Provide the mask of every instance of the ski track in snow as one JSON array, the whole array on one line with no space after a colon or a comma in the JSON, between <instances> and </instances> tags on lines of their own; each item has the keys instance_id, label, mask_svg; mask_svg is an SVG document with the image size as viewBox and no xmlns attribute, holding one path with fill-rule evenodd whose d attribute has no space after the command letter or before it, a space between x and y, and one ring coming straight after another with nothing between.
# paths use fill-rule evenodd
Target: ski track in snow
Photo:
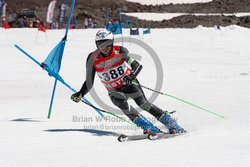
<instances>
[{"instance_id":1,"label":"ski track in snow","mask_svg":"<svg viewBox=\"0 0 250 167\"><path fill-rule=\"evenodd\" d=\"M0 47L1 51L0 62L0 93L0 167L21 167L34 166L38 167L99 166L139 166L150 167L154 166L189 167L210 167L214 166L227 167L248 167L250 163L250 120L249 105L250 93L249 85L250 77L250 53L249 49L250 39L250 30L236 26L224 27L219 30L212 28L205 28L200 26L194 29L152 29L152 37L144 35L144 41L156 51L162 63L164 74L164 81L161 91L168 93L192 102L226 117L226 119L222 119L201 110L164 96L159 96L154 103L164 109L177 111L178 122L188 131L188 135L182 136L167 140L151 141L147 140L127 143L119 143L116 136L121 133L130 134L139 134L143 132L139 129L133 129L129 124L112 119L99 122L97 113L91 108L83 104L77 104L69 100L72 92L59 83L57 88L51 120L46 119L54 79L49 77L45 72L13 46L17 44L40 61L44 60L54 46L60 41L64 34L64 30L47 31L48 39L47 43L45 34L38 32L37 43L35 39L37 29L0 29ZM97 29L91 30L70 30L65 50L60 73L66 82L78 90L85 78L85 61L89 52L95 49L94 38ZM126 43L124 44L131 52L142 56L141 63L144 67L138 78L143 85L154 88L157 73L151 57L141 47ZM94 88L107 105L113 106L104 87L96 76ZM90 95L85 95L89 100L96 104ZM145 89L146 96L153 94ZM124 36L128 36L128 30L124 30ZM151 118L149 114L143 112L146 117ZM78 123L73 119L78 117ZM155 124L162 127L160 123Z\"/></svg>"}]
</instances>

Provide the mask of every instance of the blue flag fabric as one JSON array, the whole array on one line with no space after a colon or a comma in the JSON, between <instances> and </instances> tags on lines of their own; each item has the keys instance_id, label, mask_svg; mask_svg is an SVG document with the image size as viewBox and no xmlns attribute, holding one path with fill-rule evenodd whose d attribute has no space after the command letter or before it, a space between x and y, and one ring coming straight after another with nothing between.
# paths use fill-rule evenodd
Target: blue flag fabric
<instances>
[{"instance_id":1,"label":"blue flag fabric","mask_svg":"<svg viewBox=\"0 0 250 167\"><path fill-rule=\"evenodd\" d=\"M0 17L1 17L3 13L3 9L5 2L4 0L0 0Z\"/></svg>"},{"instance_id":2,"label":"blue flag fabric","mask_svg":"<svg viewBox=\"0 0 250 167\"><path fill-rule=\"evenodd\" d=\"M67 0L63 0L62 4L61 4L59 16L59 21L57 21L61 24L65 22L64 21L66 10L67 4Z\"/></svg>"},{"instance_id":3,"label":"blue flag fabric","mask_svg":"<svg viewBox=\"0 0 250 167\"><path fill-rule=\"evenodd\" d=\"M139 35L139 28L134 29L130 28L130 35Z\"/></svg>"},{"instance_id":4,"label":"blue flag fabric","mask_svg":"<svg viewBox=\"0 0 250 167\"><path fill-rule=\"evenodd\" d=\"M131 25L130 20L124 20L124 24L129 27L131 27Z\"/></svg>"},{"instance_id":5,"label":"blue flag fabric","mask_svg":"<svg viewBox=\"0 0 250 167\"><path fill-rule=\"evenodd\" d=\"M115 28L116 27L114 32L113 30L113 34L116 34L114 35L118 34L122 34L122 26L119 22L119 24L115 24Z\"/></svg>"},{"instance_id":6,"label":"blue flag fabric","mask_svg":"<svg viewBox=\"0 0 250 167\"><path fill-rule=\"evenodd\" d=\"M107 24L106 29L110 31L115 35L120 34L122 34L122 25L119 23L112 25L108 25Z\"/></svg>"},{"instance_id":7,"label":"blue flag fabric","mask_svg":"<svg viewBox=\"0 0 250 167\"><path fill-rule=\"evenodd\" d=\"M63 52L65 45L65 41L64 40L60 41L50 53L43 63L42 64L43 68L50 69L46 71L49 71L49 75L52 76L58 76L58 74L60 70L61 64L63 53Z\"/></svg>"},{"instance_id":8,"label":"blue flag fabric","mask_svg":"<svg viewBox=\"0 0 250 167\"><path fill-rule=\"evenodd\" d=\"M113 25L106 25L106 30L111 31L111 32L115 30L113 29L115 29Z\"/></svg>"},{"instance_id":9,"label":"blue flag fabric","mask_svg":"<svg viewBox=\"0 0 250 167\"><path fill-rule=\"evenodd\" d=\"M149 28L145 30L143 30L143 34L150 34L151 32L150 28Z\"/></svg>"}]
</instances>

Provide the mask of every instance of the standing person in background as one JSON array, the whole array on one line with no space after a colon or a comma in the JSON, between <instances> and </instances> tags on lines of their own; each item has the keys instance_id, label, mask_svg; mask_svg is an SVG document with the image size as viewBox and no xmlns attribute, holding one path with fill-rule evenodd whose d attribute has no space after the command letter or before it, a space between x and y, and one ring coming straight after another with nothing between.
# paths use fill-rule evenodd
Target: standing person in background
<instances>
[{"instance_id":1,"label":"standing person in background","mask_svg":"<svg viewBox=\"0 0 250 167\"><path fill-rule=\"evenodd\" d=\"M84 23L84 28L87 29L88 27L88 20L89 19L85 18Z\"/></svg>"},{"instance_id":2,"label":"standing person in background","mask_svg":"<svg viewBox=\"0 0 250 167\"><path fill-rule=\"evenodd\" d=\"M94 24L91 18L89 18L88 21L88 28L92 28L90 29L94 28Z\"/></svg>"}]
</instances>

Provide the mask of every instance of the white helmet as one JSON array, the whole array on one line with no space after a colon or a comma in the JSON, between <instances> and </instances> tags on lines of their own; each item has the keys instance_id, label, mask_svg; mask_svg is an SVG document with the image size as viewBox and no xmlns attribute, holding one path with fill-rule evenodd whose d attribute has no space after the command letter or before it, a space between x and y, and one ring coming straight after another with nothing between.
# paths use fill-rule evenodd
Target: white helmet
<instances>
[{"instance_id":1,"label":"white helmet","mask_svg":"<svg viewBox=\"0 0 250 167\"><path fill-rule=\"evenodd\" d=\"M99 30L96 35L95 40L97 48L99 49L99 47L102 47L113 46L114 38L114 37L111 31L109 31L105 29L103 30Z\"/></svg>"}]
</instances>

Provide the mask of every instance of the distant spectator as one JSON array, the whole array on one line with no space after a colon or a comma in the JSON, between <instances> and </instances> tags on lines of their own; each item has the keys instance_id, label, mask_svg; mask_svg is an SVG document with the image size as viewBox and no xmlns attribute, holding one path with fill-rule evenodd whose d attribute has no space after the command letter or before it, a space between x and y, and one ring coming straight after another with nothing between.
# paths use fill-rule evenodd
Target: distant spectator
<instances>
[{"instance_id":1,"label":"distant spectator","mask_svg":"<svg viewBox=\"0 0 250 167\"><path fill-rule=\"evenodd\" d=\"M34 28L38 27L39 20L40 19L36 18L34 19L33 20L33 26Z\"/></svg>"},{"instance_id":2,"label":"distant spectator","mask_svg":"<svg viewBox=\"0 0 250 167\"><path fill-rule=\"evenodd\" d=\"M23 19L24 27L28 27L29 22L26 16L25 15Z\"/></svg>"},{"instance_id":3,"label":"distant spectator","mask_svg":"<svg viewBox=\"0 0 250 167\"><path fill-rule=\"evenodd\" d=\"M33 28L33 24L32 20L29 20L28 25L29 28Z\"/></svg>"},{"instance_id":4,"label":"distant spectator","mask_svg":"<svg viewBox=\"0 0 250 167\"><path fill-rule=\"evenodd\" d=\"M37 17L33 22L33 27L36 27L37 28L40 23L40 21Z\"/></svg>"},{"instance_id":5,"label":"distant spectator","mask_svg":"<svg viewBox=\"0 0 250 167\"><path fill-rule=\"evenodd\" d=\"M23 18L19 18L18 21L17 26L18 28L22 28L25 27L24 19Z\"/></svg>"},{"instance_id":6,"label":"distant spectator","mask_svg":"<svg viewBox=\"0 0 250 167\"><path fill-rule=\"evenodd\" d=\"M2 16L2 22L5 22L6 21L6 17L4 16Z\"/></svg>"},{"instance_id":7,"label":"distant spectator","mask_svg":"<svg viewBox=\"0 0 250 167\"><path fill-rule=\"evenodd\" d=\"M87 29L88 27L88 20L89 19L85 18L84 23L84 28Z\"/></svg>"},{"instance_id":8,"label":"distant spectator","mask_svg":"<svg viewBox=\"0 0 250 167\"><path fill-rule=\"evenodd\" d=\"M94 28L94 24L91 18L89 18L88 21L88 28Z\"/></svg>"},{"instance_id":9,"label":"distant spectator","mask_svg":"<svg viewBox=\"0 0 250 167\"><path fill-rule=\"evenodd\" d=\"M42 19L40 22L40 23L41 26L45 27L45 23Z\"/></svg>"},{"instance_id":10,"label":"distant spectator","mask_svg":"<svg viewBox=\"0 0 250 167\"><path fill-rule=\"evenodd\" d=\"M2 26L4 24L6 20L5 16L0 17L2 18Z\"/></svg>"},{"instance_id":11,"label":"distant spectator","mask_svg":"<svg viewBox=\"0 0 250 167\"><path fill-rule=\"evenodd\" d=\"M46 29L51 29L52 25L52 23L48 23L50 24L47 24Z\"/></svg>"},{"instance_id":12,"label":"distant spectator","mask_svg":"<svg viewBox=\"0 0 250 167\"><path fill-rule=\"evenodd\" d=\"M10 27L7 21L6 20L5 16L2 16L2 22L1 20L2 24L1 27L5 28L6 29L10 28Z\"/></svg>"},{"instance_id":13,"label":"distant spectator","mask_svg":"<svg viewBox=\"0 0 250 167\"><path fill-rule=\"evenodd\" d=\"M71 24L70 27L71 29L75 29L77 26L77 22L75 17L73 16L71 20Z\"/></svg>"},{"instance_id":14,"label":"distant spectator","mask_svg":"<svg viewBox=\"0 0 250 167\"><path fill-rule=\"evenodd\" d=\"M51 29L58 29L58 22L55 20L54 20L51 25Z\"/></svg>"},{"instance_id":15,"label":"distant spectator","mask_svg":"<svg viewBox=\"0 0 250 167\"><path fill-rule=\"evenodd\" d=\"M97 23L95 19L94 23L94 27L97 27Z\"/></svg>"},{"instance_id":16,"label":"distant spectator","mask_svg":"<svg viewBox=\"0 0 250 167\"><path fill-rule=\"evenodd\" d=\"M119 24L120 22L119 18L117 17L115 17L114 22L114 24Z\"/></svg>"}]
</instances>

